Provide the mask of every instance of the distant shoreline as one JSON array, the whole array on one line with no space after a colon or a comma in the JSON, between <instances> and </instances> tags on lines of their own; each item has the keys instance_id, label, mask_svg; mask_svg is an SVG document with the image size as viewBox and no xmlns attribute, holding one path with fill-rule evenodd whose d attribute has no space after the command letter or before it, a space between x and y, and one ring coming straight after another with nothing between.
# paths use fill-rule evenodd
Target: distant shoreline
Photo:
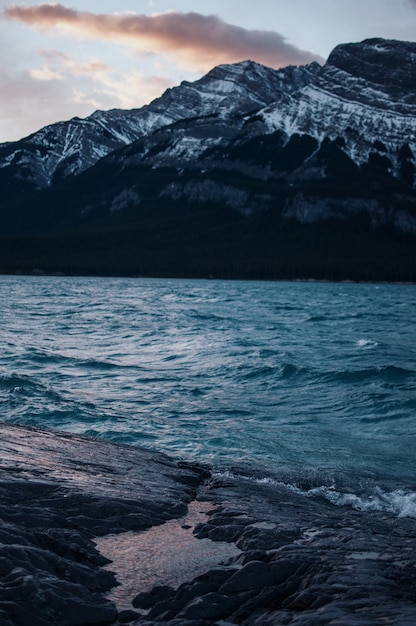
<instances>
[{"instance_id":1,"label":"distant shoreline","mask_svg":"<svg viewBox=\"0 0 416 626\"><path fill-rule=\"evenodd\" d=\"M9 272L0 270L0 276L50 277L63 278L61 277L74 278L102 278L147 279L186 280L210 280L248 282L279 282L302 283L343 284L405 285L416 285L416 281L396 280L335 279L311 278L274 278L227 276L209 276L203 275L199 276L187 275L161 274L133 274L87 273L47 272L39 269L35 269L30 271L17 271Z\"/></svg>"}]
</instances>

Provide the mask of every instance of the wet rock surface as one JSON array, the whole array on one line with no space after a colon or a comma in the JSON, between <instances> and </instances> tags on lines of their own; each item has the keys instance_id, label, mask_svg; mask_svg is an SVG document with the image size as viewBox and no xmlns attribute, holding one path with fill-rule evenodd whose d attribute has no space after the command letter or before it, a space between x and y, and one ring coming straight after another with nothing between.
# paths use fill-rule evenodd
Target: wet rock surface
<instances>
[{"instance_id":1,"label":"wet rock surface","mask_svg":"<svg viewBox=\"0 0 416 626\"><path fill-rule=\"evenodd\" d=\"M37 626L105 624L139 626L166 624L172 626L265 626L290 623L297 626L393 624L413 626L416 622L416 521L380 512L364 512L330 504L327 500L308 498L281 485L256 482L239 477L210 477L200 468L176 464L164 455L74 436L0 425L1 454L0 477L0 624L7 626ZM235 542L241 553L179 586L159 585L148 591L138 589L129 609L118 610L104 595L116 583L114 575L102 567L106 560L94 549L93 536L144 529L184 515L188 503L196 497L209 505L207 519L193 530L196 538Z\"/></svg>"},{"instance_id":2,"label":"wet rock surface","mask_svg":"<svg viewBox=\"0 0 416 626\"><path fill-rule=\"evenodd\" d=\"M379 512L367 513L333 505L323 500L312 500L276 484L272 486L236 478L211 480L200 492L199 497L213 503L213 511L208 521L196 528L196 536L221 541L234 541L243 552L230 563L207 572L190 583L168 591L162 588L160 599L156 588L151 595L139 595L132 601L137 610L142 610L143 615L132 623L136 626L167 624L174 626L238 625L251 626L266 626L292 624L299 626L392 624L409 626L416 623L416 561L415 554L416 524L414 520Z\"/></svg>"},{"instance_id":3,"label":"wet rock surface","mask_svg":"<svg viewBox=\"0 0 416 626\"><path fill-rule=\"evenodd\" d=\"M109 533L119 533L131 530L143 530L184 514L195 495L194 487L201 482L203 473L178 465L164 455L77 436L0 424L0 536L1 548L0 571L0 623L5 626L62 626L113 623L118 616L114 605L103 594L116 584L114 576L102 568L106 561L95 548L91 538Z\"/></svg>"}]
</instances>

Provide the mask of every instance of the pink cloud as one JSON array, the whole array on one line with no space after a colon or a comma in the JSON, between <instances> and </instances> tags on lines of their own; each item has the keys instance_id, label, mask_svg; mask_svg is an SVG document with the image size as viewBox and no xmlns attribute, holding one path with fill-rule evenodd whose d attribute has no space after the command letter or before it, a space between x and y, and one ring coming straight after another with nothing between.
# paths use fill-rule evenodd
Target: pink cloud
<instances>
[{"instance_id":1,"label":"pink cloud","mask_svg":"<svg viewBox=\"0 0 416 626\"><path fill-rule=\"evenodd\" d=\"M63 53L56 50L39 50L39 54L44 60L47 68L52 71L56 71L60 72L64 70L69 74L76 76L86 75L91 76L98 75L103 73L110 72L112 68L98 59L94 58L86 61L82 61L70 57Z\"/></svg>"},{"instance_id":2,"label":"pink cloud","mask_svg":"<svg viewBox=\"0 0 416 626\"><path fill-rule=\"evenodd\" d=\"M215 16L206 16L194 12L186 13L170 12L151 16L138 14L114 15L83 12L67 8L59 4L42 4L34 7L13 5L4 9L3 16L37 28L49 30L55 28L67 30L81 37L114 41L128 45L140 51L166 53L174 56L181 64L193 69L206 70L220 63L229 63L249 59L277 68L290 64L300 65L314 60L323 61L318 56L288 43L281 34L271 31L250 30L227 23Z\"/></svg>"}]
</instances>

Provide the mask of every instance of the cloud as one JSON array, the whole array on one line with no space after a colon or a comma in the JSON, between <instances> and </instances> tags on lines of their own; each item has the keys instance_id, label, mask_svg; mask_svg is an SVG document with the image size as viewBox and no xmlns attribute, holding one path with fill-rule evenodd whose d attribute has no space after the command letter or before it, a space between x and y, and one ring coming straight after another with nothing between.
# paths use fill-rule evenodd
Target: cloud
<instances>
[{"instance_id":1,"label":"cloud","mask_svg":"<svg viewBox=\"0 0 416 626\"><path fill-rule=\"evenodd\" d=\"M2 40L2 58L0 64L0 82L3 96L0 100L0 141L16 140L50 123L76 116L85 117L96 109L141 107L185 77L191 81L219 63L230 63L249 58L273 67L278 67L290 64L303 64L319 57L289 44L280 34L270 31L249 30L229 24L217 17L191 13L171 12L151 15L127 14L96 14L71 9L59 4L22 5L17 3L0 10L0 36ZM56 31L74 37L122 45L122 63L118 54L106 56L109 65L94 57L79 58L67 51L42 49L35 51L15 44L14 31L5 19L36 28L40 33ZM141 57L141 67L137 69L137 54ZM0 7L6 4L7 0L0 0Z\"/></svg>"},{"instance_id":2,"label":"cloud","mask_svg":"<svg viewBox=\"0 0 416 626\"><path fill-rule=\"evenodd\" d=\"M137 108L144 104L149 102L158 97L167 89L175 85L172 81L162 76L151 75L145 74L135 69L125 73L114 73L110 74L101 80L100 84L101 100L106 96L108 100L113 102L112 107L116 106L126 109Z\"/></svg>"},{"instance_id":3,"label":"cloud","mask_svg":"<svg viewBox=\"0 0 416 626\"><path fill-rule=\"evenodd\" d=\"M114 41L131 47L140 52L162 53L171 55L183 66L189 69L205 71L220 63L229 63L250 59L276 68L291 64L300 65L314 60L323 61L318 55L302 50L287 42L281 34L272 31L250 30L224 22L218 17L211 15L206 16L195 12L183 13L172 11L165 13L152 15L130 14L96 14L74 10L59 4L43 4L32 7L25 5L12 5L4 9L3 16L40 29L47 30L57 28L84 38Z\"/></svg>"},{"instance_id":4,"label":"cloud","mask_svg":"<svg viewBox=\"0 0 416 626\"><path fill-rule=\"evenodd\" d=\"M44 59L44 64L42 68L31 70L31 75L43 79L62 78L64 74L75 76L87 76L91 78L110 72L112 68L95 57L86 61L81 61L56 50L39 50L39 54Z\"/></svg>"},{"instance_id":5,"label":"cloud","mask_svg":"<svg viewBox=\"0 0 416 626\"><path fill-rule=\"evenodd\" d=\"M133 108L144 104L157 97L168 88L174 86L173 82L161 76L145 74L134 68L124 71L110 66L95 58L87 60L80 60L69 56L57 50L38 50L39 54L43 60L42 67L30 70L31 77L41 80L62 80L67 79L68 85L73 85L73 102L87 104L97 108L103 107L105 104L112 107ZM75 82L71 79L79 79Z\"/></svg>"},{"instance_id":6,"label":"cloud","mask_svg":"<svg viewBox=\"0 0 416 626\"><path fill-rule=\"evenodd\" d=\"M71 57L57 50L39 50L40 62L39 67L18 69L19 58L12 49L8 48L6 57L0 65L0 81L3 96L0 100L0 142L17 140L49 124L75 117L85 117L98 109L121 108L129 109L142 106L159 95L166 89L173 86L172 82L160 76L146 75L135 69L122 71L117 68L108 66L95 59L82 60Z\"/></svg>"},{"instance_id":7,"label":"cloud","mask_svg":"<svg viewBox=\"0 0 416 626\"><path fill-rule=\"evenodd\" d=\"M46 66L41 68L37 68L30 70L30 76L35 79L40 80L46 81L55 80L62 80L63 76L60 72L54 71Z\"/></svg>"},{"instance_id":8,"label":"cloud","mask_svg":"<svg viewBox=\"0 0 416 626\"><path fill-rule=\"evenodd\" d=\"M81 117L88 115L94 110L90 107L83 103L74 103L73 88L60 78L48 76L47 73L36 76L27 71L18 71L2 66L0 70L0 78L3 96L0 100L0 141L16 140L29 134L35 130L60 119L65 119L77 115Z\"/></svg>"}]
</instances>

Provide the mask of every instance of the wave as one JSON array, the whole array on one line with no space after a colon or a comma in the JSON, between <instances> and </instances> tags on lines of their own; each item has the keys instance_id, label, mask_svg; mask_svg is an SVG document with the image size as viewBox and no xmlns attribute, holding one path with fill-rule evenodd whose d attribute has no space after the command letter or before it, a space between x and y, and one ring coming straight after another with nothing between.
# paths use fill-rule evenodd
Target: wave
<instances>
[{"instance_id":1,"label":"wave","mask_svg":"<svg viewBox=\"0 0 416 626\"><path fill-rule=\"evenodd\" d=\"M0 394L4 412L3 419L16 423L42 426L46 423L52 427L67 425L81 421L88 422L100 419L100 413L93 402L83 400L69 391L57 389L51 384L45 384L34 377L13 372L9 373L0 373Z\"/></svg>"},{"instance_id":2,"label":"wave","mask_svg":"<svg viewBox=\"0 0 416 626\"><path fill-rule=\"evenodd\" d=\"M292 363L284 363L281 367L281 375L283 379L290 378L295 377L295 376L308 374L310 373L307 368L298 366Z\"/></svg>"},{"instance_id":3,"label":"wave","mask_svg":"<svg viewBox=\"0 0 416 626\"><path fill-rule=\"evenodd\" d=\"M249 380L254 379L254 380L266 378L274 375L278 372L278 368L271 366L266 366L259 367L257 368L251 369L239 377L243 380Z\"/></svg>"},{"instance_id":4,"label":"wave","mask_svg":"<svg viewBox=\"0 0 416 626\"><path fill-rule=\"evenodd\" d=\"M323 315L311 315L305 319L308 322L314 322L329 321L333 321L333 318Z\"/></svg>"},{"instance_id":5,"label":"wave","mask_svg":"<svg viewBox=\"0 0 416 626\"><path fill-rule=\"evenodd\" d=\"M105 360L91 359L73 359L78 367L87 369L102 370L106 371L107 370L112 370L121 368L126 367L130 367L130 365L125 365Z\"/></svg>"},{"instance_id":6,"label":"wave","mask_svg":"<svg viewBox=\"0 0 416 626\"><path fill-rule=\"evenodd\" d=\"M292 363L286 362L274 366L268 365L264 365L260 367L251 369L242 375L240 378L244 380L268 378L273 376L279 379L286 379L310 374L308 369L304 367L298 366Z\"/></svg>"},{"instance_id":7,"label":"wave","mask_svg":"<svg viewBox=\"0 0 416 626\"><path fill-rule=\"evenodd\" d=\"M407 381L416 377L416 370L410 368L400 367L393 365L388 365L364 368L338 369L331 371L326 370L320 371L316 368L312 368L305 365L299 365L289 362L284 362L272 365L266 364L254 368L246 367L237 369L245 369L244 373L240 374L239 378L243 380L257 379L274 377L282 380L300 377L311 377L315 383L358 384L373 380L376 380L396 385Z\"/></svg>"},{"instance_id":8,"label":"wave","mask_svg":"<svg viewBox=\"0 0 416 626\"><path fill-rule=\"evenodd\" d=\"M383 365L370 367L366 368L336 369L332 371L325 370L321 371L317 368L309 367L306 365L298 365L289 361L271 365L265 364L255 368L245 367L245 372L238 377L243 380L267 378L272 376L278 379L290 379L300 377L311 377L315 383L356 384L365 383L368 381L375 380L396 385L407 381L416 377L416 370L409 368L392 365Z\"/></svg>"},{"instance_id":9,"label":"wave","mask_svg":"<svg viewBox=\"0 0 416 626\"><path fill-rule=\"evenodd\" d=\"M20 386L24 386L27 384L33 384L31 377L19 375L15 373L0 373L0 389L13 389Z\"/></svg>"},{"instance_id":10,"label":"wave","mask_svg":"<svg viewBox=\"0 0 416 626\"><path fill-rule=\"evenodd\" d=\"M55 398L59 396L49 385L45 385L31 376L20 374L14 372L8 373L0 373L0 390L7 391L17 394L28 395L41 393L52 398Z\"/></svg>"},{"instance_id":11,"label":"wave","mask_svg":"<svg viewBox=\"0 0 416 626\"><path fill-rule=\"evenodd\" d=\"M368 317L367 314L362 314L354 312L341 313L334 311L330 314L311 314L307 317L305 319L306 322L326 322L333 323L359 319Z\"/></svg>"},{"instance_id":12,"label":"wave","mask_svg":"<svg viewBox=\"0 0 416 626\"><path fill-rule=\"evenodd\" d=\"M371 348L380 346L378 342L370 339L365 338L361 338L363 339L359 339L356 343L356 346L362 348Z\"/></svg>"},{"instance_id":13,"label":"wave","mask_svg":"<svg viewBox=\"0 0 416 626\"><path fill-rule=\"evenodd\" d=\"M40 350L37 348L29 348L24 356L26 363L36 367L38 365L46 366L50 365L63 366L73 366L84 369L101 370L110 370L121 368L129 367L132 365L120 363L107 357L106 359L91 357L85 358L75 355L70 354L63 352L52 352L45 350ZM121 353L119 356L124 357Z\"/></svg>"},{"instance_id":14,"label":"wave","mask_svg":"<svg viewBox=\"0 0 416 626\"><path fill-rule=\"evenodd\" d=\"M374 492L363 495L347 492L340 492L331 487L322 486L309 490L305 492L293 486L288 487L294 491L312 498L321 497L338 506L347 506L362 511L378 511L387 512L402 517L407 517L416 518L416 493L407 491L400 489L388 492L379 487L375 487Z\"/></svg>"},{"instance_id":15,"label":"wave","mask_svg":"<svg viewBox=\"0 0 416 626\"><path fill-rule=\"evenodd\" d=\"M416 375L416 370L391 365L385 365L387 366L372 367L361 369L349 369L332 372L327 372L322 375L328 380L331 379L336 382L349 383L358 383L373 379L380 379L386 382L392 382L396 383L407 379Z\"/></svg>"},{"instance_id":16,"label":"wave","mask_svg":"<svg viewBox=\"0 0 416 626\"><path fill-rule=\"evenodd\" d=\"M293 483L266 476L262 477L226 470L214 472L214 477L229 479L250 481L262 485L279 488L307 498L318 499L323 499L336 506L347 507L364 512L371 512L375 511L384 512L400 517L416 518L416 492L400 488L389 491L375 485L362 493L355 493L351 491L344 491L336 489L333 485L322 485L309 488L302 488Z\"/></svg>"},{"instance_id":17,"label":"wave","mask_svg":"<svg viewBox=\"0 0 416 626\"><path fill-rule=\"evenodd\" d=\"M230 320L228 316L217 314L219 313L207 312L202 313L200 310L191 309L188 313L189 317L191 317L199 321L204 322L209 321L207 322L214 321L225 322L229 323Z\"/></svg>"}]
</instances>

